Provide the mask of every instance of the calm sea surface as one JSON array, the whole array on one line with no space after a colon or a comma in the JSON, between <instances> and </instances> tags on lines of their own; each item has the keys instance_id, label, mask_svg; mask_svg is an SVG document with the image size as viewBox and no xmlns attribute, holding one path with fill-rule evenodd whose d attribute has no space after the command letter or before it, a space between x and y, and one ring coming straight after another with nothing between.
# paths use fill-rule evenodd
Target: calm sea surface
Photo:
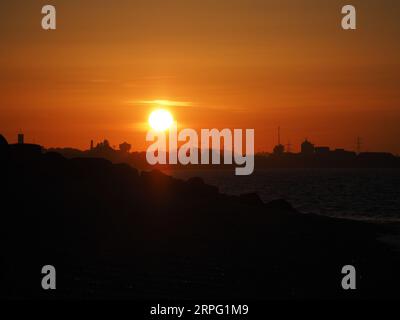
<instances>
[{"instance_id":1,"label":"calm sea surface","mask_svg":"<svg viewBox=\"0 0 400 320\"><path fill-rule=\"evenodd\" d=\"M266 202L276 199L287 199L295 208L304 213L316 213L324 215L354 219L388 221L400 221L400 169L273 169L259 171L250 176L236 176L230 171L204 170L182 170L171 173L174 177L185 179L195 176L202 177L206 183L218 186L221 192L229 194L237 194L255 192Z\"/></svg>"}]
</instances>

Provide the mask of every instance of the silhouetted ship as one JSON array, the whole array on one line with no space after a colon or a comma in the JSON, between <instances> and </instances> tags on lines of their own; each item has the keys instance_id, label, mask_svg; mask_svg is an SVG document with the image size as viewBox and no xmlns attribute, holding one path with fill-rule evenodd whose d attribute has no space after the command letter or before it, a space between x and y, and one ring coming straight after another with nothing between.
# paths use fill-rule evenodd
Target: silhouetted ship
<instances>
[{"instance_id":1,"label":"silhouetted ship","mask_svg":"<svg viewBox=\"0 0 400 320\"><path fill-rule=\"evenodd\" d=\"M113 164L108 160L97 158L78 158L68 159L55 152L45 152L40 146L21 143L12 146L0 135L1 205L2 219L0 233L1 278L0 295L3 299L38 298L50 299L65 298L200 299L226 299L367 298L396 297L398 293L400 260L390 247L377 240L377 236L393 232L391 225L376 225L330 218L309 214L300 214L283 199L264 204L256 194L230 196L219 193L217 188L205 184L200 178L191 178L186 182L172 178L158 171L140 172L126 164ZM354 265L363 277L358 279L358 290L349 292L341 288L341 267L348 264ZM41 268L48 264L54 265L57 272L57 289L45 291L41 286Z\"/></svg>"}]
</instances>

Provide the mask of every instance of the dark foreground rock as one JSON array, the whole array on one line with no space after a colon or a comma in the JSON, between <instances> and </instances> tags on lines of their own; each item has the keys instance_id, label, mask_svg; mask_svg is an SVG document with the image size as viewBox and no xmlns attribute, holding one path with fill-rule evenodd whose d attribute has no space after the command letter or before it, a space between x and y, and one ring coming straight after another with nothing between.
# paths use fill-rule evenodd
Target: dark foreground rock
<instances>
[{"instance_id":1,"label":"dark foreground rock","mask_svg":"<svg viewBox=\"0 0 400 320\"><path fill-rule=\"evenodd\" d=\"M220 194L216 188L205 184L198 178L185 182L174 179L159 172L139 172L127 165L116 164L100 159L66 159L55 153L28 155L19 153L5 147L1 152L1 284L1 298L87 298L178 299L220 298L227 299L372 298L397 297L400 265L399 255L392 248L376 240L379 236L393 232L389 227L317 216L299 214L284 200L263 204L254 193L237 197ZM55 265L57 272L57 290L47 292L41 289L41 267L48 264ZM341 288L342 267L349 264L357 268L357 291L346 291Z\"/></svg>"}]
</instances>

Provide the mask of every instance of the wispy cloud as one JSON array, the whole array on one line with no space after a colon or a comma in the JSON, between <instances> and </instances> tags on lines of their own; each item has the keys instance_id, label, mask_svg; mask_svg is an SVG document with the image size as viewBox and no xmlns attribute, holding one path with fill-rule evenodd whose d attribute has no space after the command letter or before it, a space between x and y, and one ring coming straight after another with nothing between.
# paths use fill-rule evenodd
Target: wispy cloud
<instances>
[{"instance_id":1,"label":"wispy cloud","mask_svg":"<svg viewBox=\"0 0 400 320\"><path fill-rule=\"evenodd\" d=\"M135 101L129 101L129 103L134 104L141 104L158 106L173 107L188 107L193 106L193 102L183 101L161 100L137 100Z\"/></svg>"}]
</instances>

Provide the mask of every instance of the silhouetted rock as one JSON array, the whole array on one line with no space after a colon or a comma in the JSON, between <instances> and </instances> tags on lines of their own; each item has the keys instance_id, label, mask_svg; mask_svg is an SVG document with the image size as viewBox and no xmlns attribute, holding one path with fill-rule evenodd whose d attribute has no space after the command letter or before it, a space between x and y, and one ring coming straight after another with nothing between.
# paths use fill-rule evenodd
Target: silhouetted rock
<instances>
[{"instance_id":1,"label":"silhouetted rock","mask_svg":"<svg viewBox=\"0 0 400 320\"><path fill-rule=\"evenodd\" d=\"M0 135L0 148L2 147L6 147L8 146L8 142L7 141L3 135Z\"/></svg>"},{"instance_id":2,"label":"silhouetted rock","mask_svg":"<svg viewBox=\"0 0 400 320\"><path fill-rule=\"evenodd\" d=\"M0 156L4 157L7 152L7 156L8 154L9 146L7 141L1 134L0 137Z\"/></svg>"},{"instance_id":3,"label":"silhouetted rock","mask_svg":"<svg viewBox=\"0 0 400 320\"><path fill-rule=\"evenodd\" d=\"M22 158L30 159L39 157L42 153L42 148L40 145L34 144L11 144L10 147L12 153L15 157Z\"/></svg>"},{"instance_id":4,"label":"silhouetted rock","mask_svg":"<svg viewBox=\"0 0 400 320\"><path fill-rule=\"evenodd\" d=\"M206 185L202 179L198 177L192 177L191 179L190 177L186 183L186 186L190 192L201 195L206 195L217 194L218 192L218 188L214 186L208 185Z\"/></svg>"},{"instance_id":5,"label":"silhouetted rock","mask_svg":"<svg viewBox=\"0 0 400 320\"><path fill-rule=\"evenodd\" d=\"M256 205L262 205L263 203L263 202L257 193L247 193L239 196L240 200L244 203Z\"/></svg>"},{"instance_id":6,"label":"silhouetted rock","mask_svg":"<svg viewBox=\"0 0 400 320\"><path fill-rule=\"evenodd\" d=\"M210 299L323 298L346 298L350 295L340 288L341 266L352 263L363 272L362 289L352 293L351 298L393 296L398 293L400 260L390 249L376 240L378 234L389 233L388 227L297 213L284 199L264 204L256 194L229 196L219 193L217 188L206 184L197 177L184 182L157 171L141 172L125 164L114 164L106 159L84 158L67 159L52 152L43 154L40 147L21 149L14 147L7 151L8 157L2 157L1 167L2 187L2 220L0 232L2 274L0 294L3 298L46 298L51 297L40 288L41 266L52 263L57 269L57 289L52 293L51 298L110 298L159 299L163 298Z\"/></svg>"},{"instance_id":7,"label":"silhouetted rock","mask_svg":"<svg viewBox=\"0 0 400 320\"><path fill-rule=\"evenodd\" d=\"M265 207L271 210L283 212L288 213L298 213L292 206L290 203L283 199L279 199L268 202Z\"/></svg>"}]
</instances>

